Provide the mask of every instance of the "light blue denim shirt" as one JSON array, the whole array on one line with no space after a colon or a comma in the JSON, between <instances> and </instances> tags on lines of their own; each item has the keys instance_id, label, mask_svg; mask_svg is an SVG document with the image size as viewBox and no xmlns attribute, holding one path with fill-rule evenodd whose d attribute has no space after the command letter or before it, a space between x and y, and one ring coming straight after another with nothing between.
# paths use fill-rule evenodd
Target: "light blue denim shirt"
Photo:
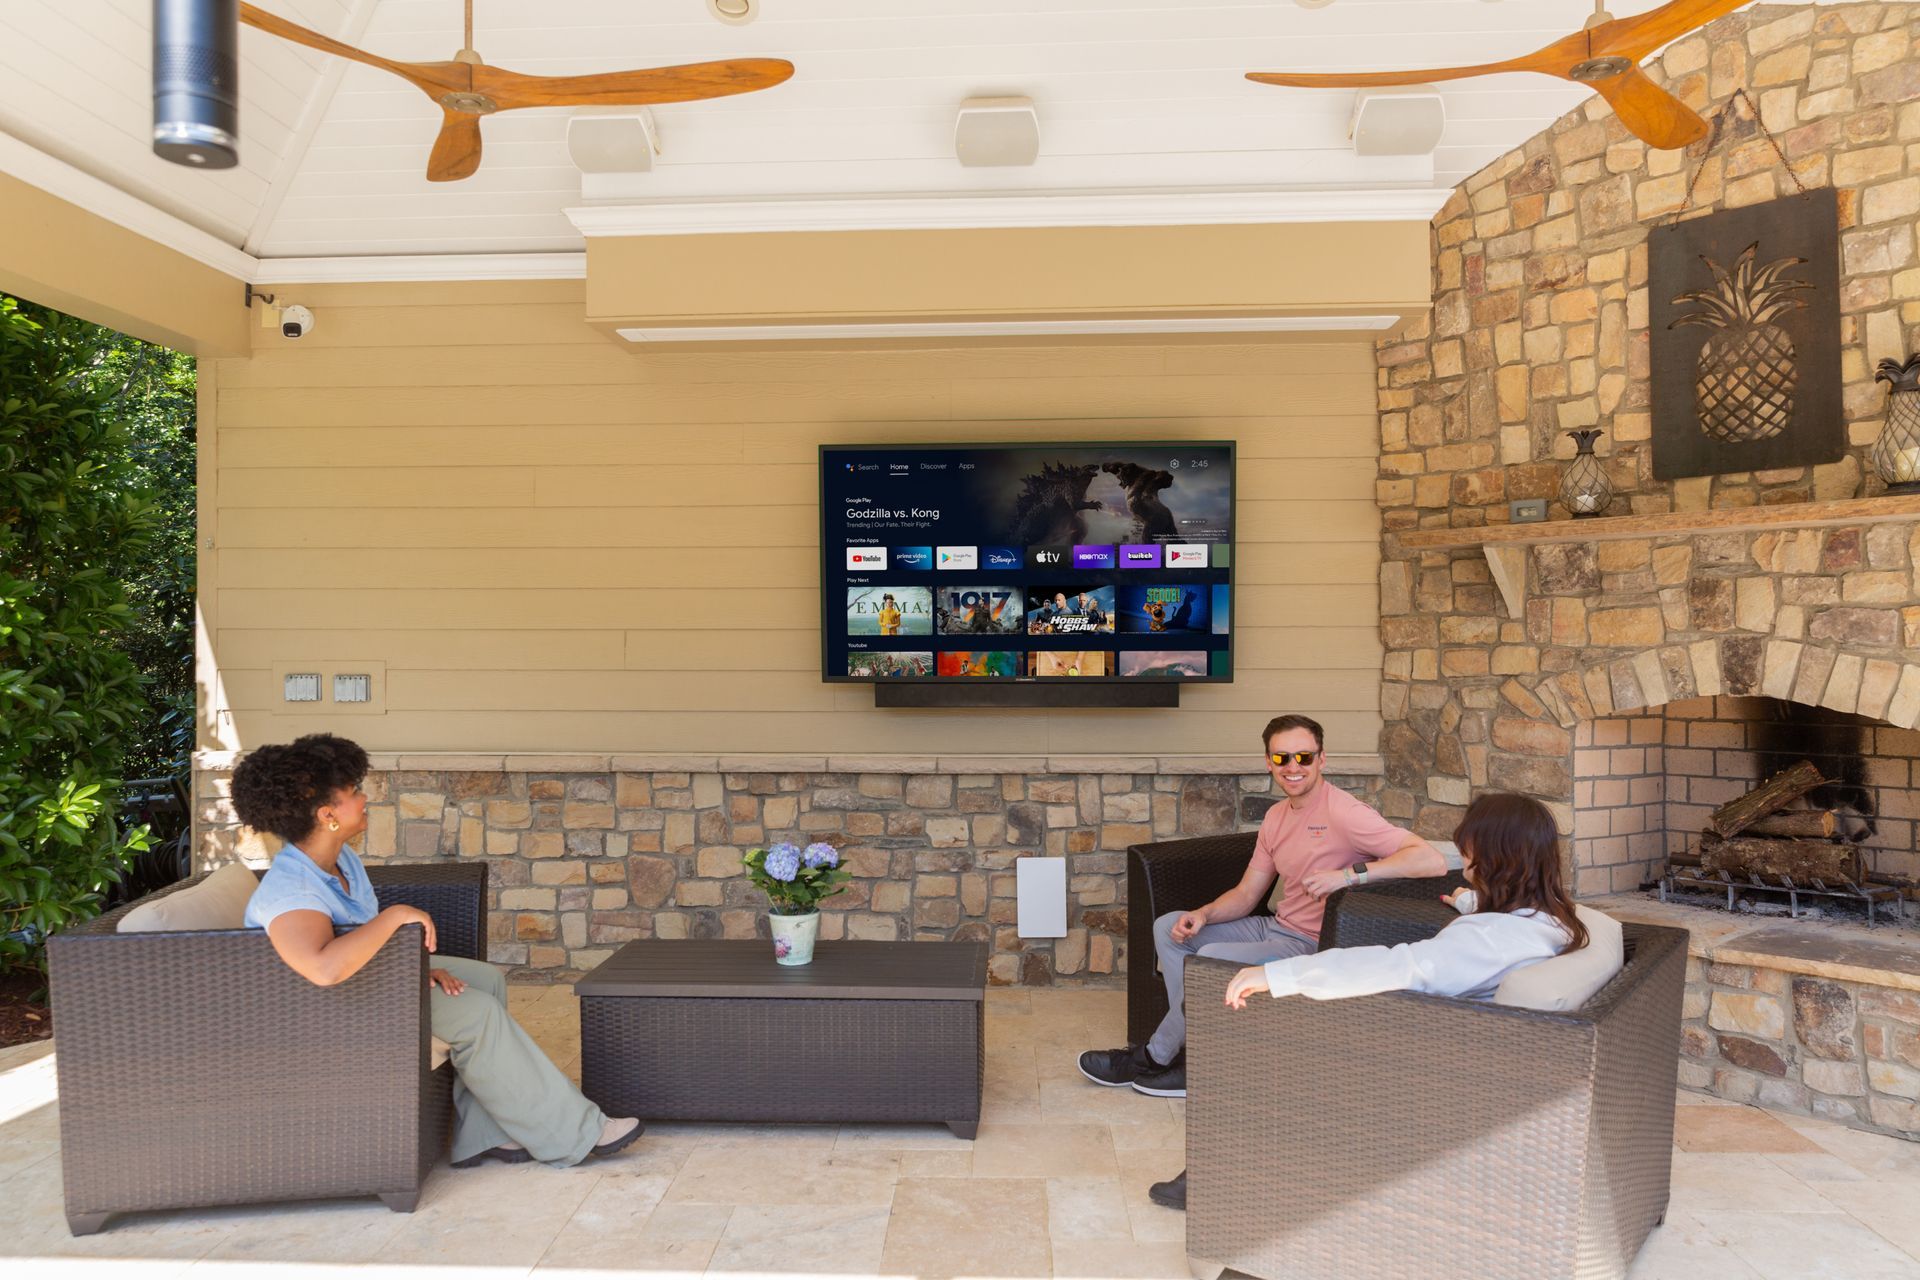
<instances>
[{"instance_id":1,"label":"light blue denim shirt","mask_svg":"<svg viewBox=\"0 0 1920 1280\"><path fill-rule=\"evenodd\" d=\"M370 922L381 909L362 863L350 846L342 846L337 863L352 891L343 891L340 880L324 870L290 842L277 854L250 899L243 918L246 928L264 928L279 915L292 910L313 910L327 915L337 927L350 928Z\"/></svg>"}]
</instances>

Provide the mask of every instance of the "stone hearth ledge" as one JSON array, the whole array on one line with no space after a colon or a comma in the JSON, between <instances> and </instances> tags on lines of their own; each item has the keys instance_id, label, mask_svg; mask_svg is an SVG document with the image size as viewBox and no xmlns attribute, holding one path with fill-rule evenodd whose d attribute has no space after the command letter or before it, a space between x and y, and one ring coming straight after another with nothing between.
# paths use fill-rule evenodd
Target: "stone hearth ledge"
<instances>
[{"instance_id":1,"label":"stone hearth ledge","mask_svg":"<svg viewBox=\"0 0 1920 1280\"><path fill-rule=\"evenodd\" d=\"M1069 774L1215 775L1264 776L1264 771L1243 755L883 755L554 753L550 754L369 752L370 768L382 772L646 773L653 772L716 773L875 773L971 775L992 774L1064 775ZM1329 753L1326 772L1334 776L1378 776L1385 772L1381 755L1367 753ZM245 751L197 751L192 758L196 771L230 771Z\"/></svg>"},{"instance_id":2,"label":"stone hearth ledge","mask_svg":"<svg viewBox=\"0 0 1920 1280\"><path fill-rule=\"evenodd\" d=\"M1904 990L1920 991L1920 932L1891 923L1872 929L1852 923L1743 915L1677 903L1667 903L1631 893L1580 899L1581 903L1626 922L1686 928L1690 936L1689 955L1708 963L1736 965Z\"/></svg>"}]
</instances>

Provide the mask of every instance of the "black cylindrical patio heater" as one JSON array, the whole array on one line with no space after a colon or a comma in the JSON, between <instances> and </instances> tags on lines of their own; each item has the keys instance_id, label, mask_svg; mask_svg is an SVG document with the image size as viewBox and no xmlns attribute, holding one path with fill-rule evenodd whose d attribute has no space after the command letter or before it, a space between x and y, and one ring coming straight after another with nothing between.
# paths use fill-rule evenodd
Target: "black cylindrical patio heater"
<instances>
[{"instance_id":1,"label":"black cylindrical patio heater","mask_svg":"<svg viewBox=\"0 0 1920 1280\"><path fill-rule=\"evenodd\" d=\"M239 137L238 100L238 0L153 0L152 49L154 125L153 150L161 158L193 168L224 169L237 165Z\"/></svg>"}]
</instances>

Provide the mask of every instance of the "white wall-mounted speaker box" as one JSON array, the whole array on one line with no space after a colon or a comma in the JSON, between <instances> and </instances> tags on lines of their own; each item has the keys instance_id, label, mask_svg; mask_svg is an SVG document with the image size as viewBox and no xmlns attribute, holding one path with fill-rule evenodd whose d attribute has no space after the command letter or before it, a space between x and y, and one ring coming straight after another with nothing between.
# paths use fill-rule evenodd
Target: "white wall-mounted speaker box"
<instances>
[{"instance_id":1,"label":"white wall-mounted speaker box","mask_svg":"<svg viewBox=\"0 0 1920 1280\"><path fill-rule=\"evenodd\" d=\"M1028 856L1016 860L1017 932L1023 938L1063 938L1067 931L1066 858Z\"/></svg>"}]
</instances>

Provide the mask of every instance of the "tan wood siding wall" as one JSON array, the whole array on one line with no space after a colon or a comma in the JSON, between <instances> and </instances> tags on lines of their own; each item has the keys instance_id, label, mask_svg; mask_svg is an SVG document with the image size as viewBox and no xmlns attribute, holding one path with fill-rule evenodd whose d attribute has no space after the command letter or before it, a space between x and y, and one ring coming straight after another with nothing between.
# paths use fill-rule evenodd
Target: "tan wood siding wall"
<instances>
[{"instance_id":1,"label":"tan wood siding wall","mask_svg":"<svg viewBox=\"0 0 1920 1280\"><path fill-rule=\"evenodd\" d=\"M382 751L1243 752L1265 717L1287 708L1320 716L1338 751L1374 751L1379 726L1375 362L1365 340L1222 346L1169 343L901 349L630 353L582 323L581 283L326 287L281 291L317 310L317 330L296 344L263 331L252 358L213 366L209 561L211 648L233 724L203 717L203 746L244 748L326 726ZM820 443L1110 438L1234 438L1240 447L1236 684L1185 690L1178 712L876 712L868 687L820 682L816 449ZM386 664L384 715L284 714L272 678L275 664L351 658Z\"/></svg>"}]
</instances>

